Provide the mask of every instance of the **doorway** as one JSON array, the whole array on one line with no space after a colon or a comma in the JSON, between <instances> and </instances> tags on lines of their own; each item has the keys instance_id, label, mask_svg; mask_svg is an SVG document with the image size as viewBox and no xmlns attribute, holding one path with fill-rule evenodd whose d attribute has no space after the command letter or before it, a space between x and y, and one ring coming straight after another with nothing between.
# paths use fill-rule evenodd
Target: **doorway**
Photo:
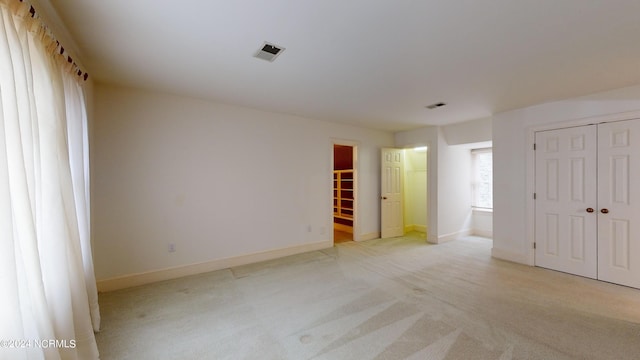
<instances>
[{"instance_id":1,"label":"doorway","mask_svg":"<svg viewBox=\"0 0 640 360\"><path fill-rule=\"evenodd\" d=\"M356 147L352 145L334 143L333 148L333 232L334 243L340 243L354 240L354 236L356 201Z\"/></svg>"},{"instance_id":2,"label":"doorway","mask_svg":"<svg viewBox=\"0 0 640 360\"><path fill-rule=\"evenodd\" d=\"M427 166L427 147L422 146L404 149L384 148L381 152L381 238L402 236L408 233L415 233L426 239L428 219L427 206L428 201Z\"/></svg>"},{"instance_id":3,"label":"doorway","mask_svg":"<svg viewBox=\"0 0 640 360\"><path fill-rule=\"evenodd\" d=\"M427 206L427 185L427 146L423 146L403 150L405 151L404 182L404 233L414 232L426 238L428 221Z\"/></svg>"}]
</instances>

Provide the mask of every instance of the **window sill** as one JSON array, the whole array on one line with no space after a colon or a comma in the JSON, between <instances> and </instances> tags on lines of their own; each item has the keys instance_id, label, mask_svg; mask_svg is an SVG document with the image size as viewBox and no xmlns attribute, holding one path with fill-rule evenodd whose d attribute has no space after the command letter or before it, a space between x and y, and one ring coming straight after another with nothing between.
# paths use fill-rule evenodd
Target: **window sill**
<instances>
[{"instance_id":1,"label":"window sill","mask_svg":"<svg viewBox=\"0 0 640 360\"><path fill-rule=\"evenodd\" d=\"M473 213L474 212L483 213L493 213L493 209L491 208L472 208Z\"/></svg>"}]
</instances>

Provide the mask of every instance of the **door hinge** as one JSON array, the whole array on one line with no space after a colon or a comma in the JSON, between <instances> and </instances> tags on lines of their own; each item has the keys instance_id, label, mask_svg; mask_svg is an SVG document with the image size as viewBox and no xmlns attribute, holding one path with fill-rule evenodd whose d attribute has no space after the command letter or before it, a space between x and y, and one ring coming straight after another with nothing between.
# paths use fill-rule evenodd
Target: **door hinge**
<instances>
[{"instance_id":1,"label":"door hinge","mask_svg":"<svg viewBox=\"0 0 640 360\"><path fill-rule=\"evenodd\" d=\"M537 198L537 194L535 193L533 193L533 199L536 200Z\"/></svg>"},{"instance_id":2,"label":"door hinge","mask_svg":"<svg viewBox=\"0 0 640 360\"><path fill-rule=\"evenodd\" d=\"M533 149L535 152L536 148L536 143L534 143L533 145Z\"/></svg>"},{"instance_id":3,"label":"door hinge","mask_svg":"<svg viewBox=\"0 0 640 360\"><path fill-rule=\"evenodd\" d=\"M534 242L533 245L533 249L536 249L536 242Z\"/></svg>"}]
</instances>

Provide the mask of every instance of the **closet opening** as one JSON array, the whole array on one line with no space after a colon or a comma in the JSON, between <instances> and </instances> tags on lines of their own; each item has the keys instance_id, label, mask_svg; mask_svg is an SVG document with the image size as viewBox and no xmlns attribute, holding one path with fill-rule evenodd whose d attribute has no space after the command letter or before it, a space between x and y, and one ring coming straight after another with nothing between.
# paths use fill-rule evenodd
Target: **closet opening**
<instances>
[{"instance_id":1,"label":"closet opening","mask_svg":"<svg viewBox=\"0 0 640 360\"><path fill-rule=\"evenodd\" d=\"M413 236L418 236L426 239L427 235L428 215L427 204L428 200L427 177L427 154L428 150L426 146L419 146L419 147L404 149L404 179L403 183L404 203L404 215L403 217L405 234L413 233Z\"/></svg>"},{"instance_id":2,"label":"closet opening","mask_svg":"<svg viewBox=\"0 0 640 360\"><path fill-rule=\"evenodd\" d=\"M354 240L355 203L356 199L356 150L355 146L339 144L333 144L333 219L334 243L340 243Z\"/></svg>"},{"instance_id":3,"label":"closet opening","mask_svg":"<svg viewBox=\"0 0 640 360\"><path fill-rule=\"evenodd\" d=\"M380 217L381 221L380 238L387 238L403 236L419 237L426 240L428 229L428 195L427 172L428 167L427 160L428 150L426 146L412 148L381 148L381 174Z\"/></svg>"}]
</instances>

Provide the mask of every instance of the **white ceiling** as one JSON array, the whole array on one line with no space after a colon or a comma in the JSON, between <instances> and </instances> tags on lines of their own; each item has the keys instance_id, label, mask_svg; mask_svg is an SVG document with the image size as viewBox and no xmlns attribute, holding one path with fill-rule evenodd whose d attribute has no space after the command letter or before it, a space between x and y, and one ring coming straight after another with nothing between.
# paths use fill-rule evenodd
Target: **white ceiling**
<instances>
[{"instance_id":1,"label":"white ceiling","mask_svg":"<svg viewBox=\"0 0 640 360\"><path fill-rule=\"evenodd\" d=\"M506 110L640 83L640 0L226 0L49 0L79 46L79 55L93 78L99 81L215 100L221 102L392 131L478 119ZM252 57L266 40L287 49L272 63ZM442 101L449 105L435 110L427 110L424 106Z\"/></svg>"}]
</instances>

